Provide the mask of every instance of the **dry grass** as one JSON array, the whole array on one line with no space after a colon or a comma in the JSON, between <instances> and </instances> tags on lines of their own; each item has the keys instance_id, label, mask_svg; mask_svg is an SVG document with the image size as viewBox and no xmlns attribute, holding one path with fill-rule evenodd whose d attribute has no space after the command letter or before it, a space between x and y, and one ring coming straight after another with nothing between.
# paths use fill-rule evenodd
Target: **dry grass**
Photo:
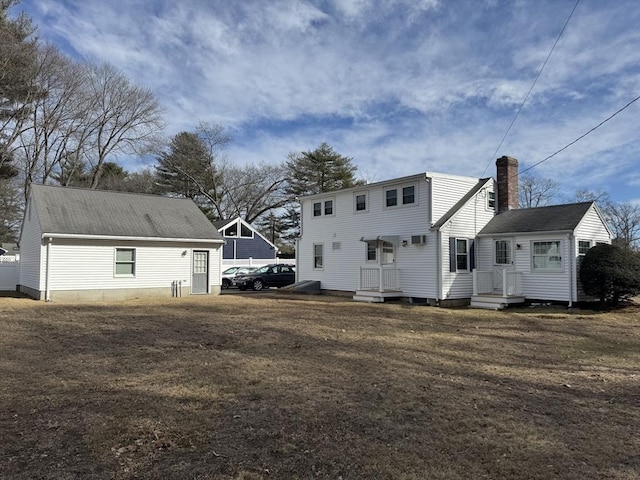
<instances>
[{"instance_id":1,"label":"dry grass","mask_svg":"<svg viewBox=\"0 0 640 480\"><path fill-rule=\"evenodd\" d=\"M328 297L293 297L259 295L171 299L158 303L143 301L109 305L53 305L22 299L0 298L0 365L2 376L0 399L0 477L4 479L345 479L640 479L640 310L635 306L611 314L553 308L500 312L442 309L401 305L366 305Z\"/></svg>"}]
</instances>

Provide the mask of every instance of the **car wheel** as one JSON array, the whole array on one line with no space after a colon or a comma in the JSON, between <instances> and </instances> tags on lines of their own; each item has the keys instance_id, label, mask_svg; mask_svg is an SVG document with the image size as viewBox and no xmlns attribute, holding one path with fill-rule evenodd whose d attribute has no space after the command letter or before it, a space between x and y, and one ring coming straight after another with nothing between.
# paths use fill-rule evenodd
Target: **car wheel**
<instances>
[{"instance_id":1,"label":"car wheel","mask_svg":"<svg viewBox=\"0 0 640 480\"><path fill-rule=\"evenodd\" d=\"M221 288L224 289L228 289L230 286L230 281L227 279L222 279L222 283Z\"/></svg>"},{"instance_id":2,"label":"car wheel","mask_svg":"<svg viewBox=\"0 0 640 480\"><path fill-rule=\"evenodd\" d=\"M262 290L264 287L263 281L259 279L256 279L253 283L253 290L258 291Z\"/></svg>"}]
</instances>

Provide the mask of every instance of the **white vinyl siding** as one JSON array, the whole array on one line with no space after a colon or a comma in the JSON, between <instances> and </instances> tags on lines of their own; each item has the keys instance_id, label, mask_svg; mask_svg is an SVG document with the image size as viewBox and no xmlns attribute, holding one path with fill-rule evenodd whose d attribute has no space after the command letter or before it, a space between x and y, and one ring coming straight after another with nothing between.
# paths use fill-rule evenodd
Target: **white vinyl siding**
<instances>
[{"instance_id":1,"label":"white vinyl siding","mask_svg":"<svg viewBox=\"0 0 640 480\"><path fill-rule=\"evenodd\" d=\"M183 288L190 286L192 270L192 249L203 250L200 245L194 244L178 244L169 242L161 244L157 242L132 242L131 247L122 246L117 248L135 248L135 276L128 275L122 276L114 275L114 246L105 241L86 241L81 245L66 239L54 239L50 249L51 260L49 284L50 291L89 290L133 288L139 289L165 287L170 290L172 281L181 281ZM211 285L219 285L220 269L219 262L220 248L210 249L210 258L217 261L211 261L210 281Z\"/></svg>"},{"instance_id":2,"label":"white vinyl siding","mask_svg":"<svg viewBox=\"0 0 640 480\"><path fill-rule=\"evenodd\" d=\"M492 217L493 213L486 209L486 193L481 190L480 197L471 199L442 229L441 235L431 228L431 224L440 219L431 215L431 188L439 190L440 216L444 214L477 184L477 179L434 174L428 180L422 175L367 186L366 195L367 214L356 211L356 197L364 192L356 188L335 192L334 216L313 217L313 204L325 199L320 195L303 199L301 204L302 232L298 247L298 281L313 280L320 281L322 289L354 292L358 287L359 268L379 263L382 251L378 243L377 257L371 249L369 256L367 242L360 241L361 237L396 236L394 266L398 269L401 289L405 297L432 298L470 298L472 291L472 274L449 272L448 240L451 235L472 240L476 234ZM341 250L328 252L323 259L323 270L313 269L313 243L341 242ZM402 188L415 185L414 203L404 208L402 204ZM393 208L386 208L386 191L397 189L399 205ZM424 244L413 245L410 238L415 235L425 236Z\"/></svg>"},{"instance_id":3,"label":"white vinyl siding","mask_svg":"<svg viewBox=\"0 0 640 480\"><path fill-rule=\"evenodd\" d=\"M44 261L40 260L44 258L44 247L42 243L42 233L39 222L38 213L36 207L29 201L29 210L30 214L25 220L21 231L20 244L20 252L19 283L34 290L39 291L44 290L41 280L43 278L44 266Z\"/></svg>"}]
</instances>

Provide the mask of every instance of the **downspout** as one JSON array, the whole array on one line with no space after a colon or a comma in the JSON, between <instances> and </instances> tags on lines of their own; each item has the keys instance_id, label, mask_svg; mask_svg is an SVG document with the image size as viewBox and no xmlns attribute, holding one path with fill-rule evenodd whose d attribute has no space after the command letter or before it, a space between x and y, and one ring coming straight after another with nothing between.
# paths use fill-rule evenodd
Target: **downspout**
<instances>
[{"instance_id":1,"label":"downspout","mask_svg":"<svg viewBox=\"0 0 640 480\"><path fill-rule=\"evenodd\" d=\"M53 238L49 237L46 240L47 244L46 245L46 258L45 281L45 301L50 301L50 275L51 253L50 255L52 239Z\"/></svg>"},{"instance_id":2,"label":"downspout","mask_svg":"<svg viewBox=\"0 0 640 480\"><path fill-rule=\"evenodd\" d=\"M568 240L569 262L569 276L568 274L569 282L569 299L568 308L572 308L573 292L573 275L575 260L573 253L573 236L570 232L567 236Z\"/></svg>"}]
</instances>

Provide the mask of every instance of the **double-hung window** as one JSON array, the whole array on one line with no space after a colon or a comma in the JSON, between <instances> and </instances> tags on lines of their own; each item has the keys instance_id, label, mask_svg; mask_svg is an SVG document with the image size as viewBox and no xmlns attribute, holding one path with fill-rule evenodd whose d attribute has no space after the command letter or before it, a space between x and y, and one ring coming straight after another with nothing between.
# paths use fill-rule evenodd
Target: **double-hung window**
<instances>
[{"instance_id":1,"label":"double-hung window","mask_svg":"<svg viewBox=\"0 0 640 480\"><path fill-rule=\"evenodd\" d=\"M115 253L115 265L114 267L115 275L130 276L135 276L135 269L136 253L135 249L129 248L116 248Z\"/></svg>"},{"instance_id":2,"label":"double-hung window","mask_svg":"<svg viewBox=\"0 0 640 480\"><path fill-rule=\"evenodd\" d=\"M327 215L333 215L333 200L328 200L324 202L324 214Z\"/></svg>"},{"instance_id":3,"label":"double-hung window","mask_svg":"<svg viewBox=\"0 0 640 480\"><path fill-rule=\"evenodd\" d=\"M355 195L355 208L356 212L363 212L367 210L367 195L364 193L360 193Z\"/></svg>"},{"instance_id":4,"label":"double-hung window","mask_svg":"<svg viewBox=\"0 0 640 480\"><path fill-rule=\"evenodd\" d=\"M313 203L313 215L314 217L321 216L322 212L322 203L320 202L317 202Z\"/></svg>"},{"instance_id":5,"label":"double-hung window","mask_svg":"<svg viewBox=\"0 0 640 480\"><path fill-rule=\"evenodd\" d=\"M405 186L407 187L403 187L402 192L403 197L402 200L403 205L411 204L415 203L415 186Z\"/></svg>"},{"instance_id":6,"label":"double-hung window","mask_svg":"<svg viewBox=\"0 0 640 480\"><path fill-rule=\"evenodd\" d=\"M584 256L591 247L591 242L589 241L579 240L578 243L578 255L580 256Z\"/></svg>"},{"instance_id":7,"label":"double-hung window","mask_svg":"<svg viewBox=\"0 0 640 480\"><path fill-rule=\"evenodd\" d=\"M389 207L396 206L398 203L398 193L397 189L389 189L391 190L386 190L385 194L386 196L386 206Z\"/></svg>"},{"instance_id":8,"label":"double-hung window","mask_svg":"<svg viewBox=\"0 0 640 480\"><path fill-rule=\"evenodd\" d=\"M542 271L562 271L562 262L561 241L557 240L555 241L534 241L532 251L532 262L533 270Z\"/></svg>"},{"instance_id":9,"label":"double-hung window","mask_svg":"<svg viewBox=\"0 0 640 480\"><path fill-rule=\"evenodd\" d=\"M495 206L496 196L495 192L489 191L487 193L487 208L490 210L495 210Z\"/></svg>"},{"instance_id":10,"label":"double-hung window","mask_svg":"<svg viewBox=\"0 0 640 480\"><path fill-rule=\"evenodd\" d=\"M455 243L456 253L455 251L456 269L458 271L469 271L469 258L468 243L467 239L456 239Z\"/></svg>"}]
</instances>

